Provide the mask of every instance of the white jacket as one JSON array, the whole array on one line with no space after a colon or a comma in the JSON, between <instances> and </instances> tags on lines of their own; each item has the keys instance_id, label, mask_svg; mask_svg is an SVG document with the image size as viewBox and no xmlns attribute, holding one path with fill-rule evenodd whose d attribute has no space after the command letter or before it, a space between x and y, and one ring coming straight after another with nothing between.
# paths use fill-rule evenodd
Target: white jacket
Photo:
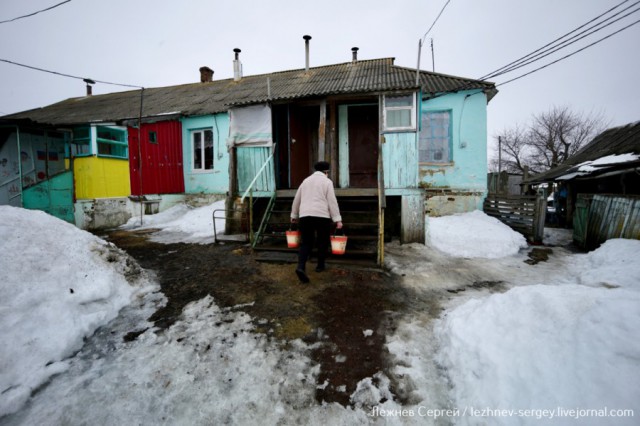
<instances>
[{"instance_id":1,"label":"white jacket","mask_svg":"<svg viewBox=\"0 0 640 426\"><path fill-rule=\"evenodd\" d=\"M312 216L317 217L331 218L333 222L341 222L342 220L332 181L322 172L317 171L304 180L297 191L292 205L291 218L297 219L300 217Z\"/></svg>"}]
</instances>

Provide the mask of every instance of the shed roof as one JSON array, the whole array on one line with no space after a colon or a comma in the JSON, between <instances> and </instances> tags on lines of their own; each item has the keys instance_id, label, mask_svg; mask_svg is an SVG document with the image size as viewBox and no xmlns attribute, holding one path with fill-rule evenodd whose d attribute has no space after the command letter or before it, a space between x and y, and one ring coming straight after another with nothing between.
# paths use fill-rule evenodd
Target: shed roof
<instances>
[{"instance_id":1,"label":"shed roof","mask_svg":"<svg viewBox=\"0 0 640 426\"><path fill-rule=\"evenodd\" d=\"M640 121L622 126L608 129L597 136L588 144L562 164L543 173L531 177L527 183L539 183L557 180L567 180L586 176L593 177L606 172L625 170L640 166Z\"/></svg>"},{"instance_id":2,"label":"shed roof","mask_svg":"<svg viewBox=\"0 0 640 426\"><path fill-rule=\"evenodd\" d=\"M370 59L325 66L300 69L244 77L238 81L231 79L156 88L144 89L143 117L152 117L177 115L186 116L206 115L226 111L232 106L270 101L279 101L342 94L361 94L400 90L416 89L416 69L394 66L394 58ZM37 123L56 125L70 125L94 122L115 122L139 117L141 90L135 90L99 95L71 98L48 106L17 113L2 117L8 119L27 119ZM486 92L489 100L497 93L494 83L429 72L420 70L420 85L424 96L436 96L443 93L479 89Z\"/></svg>"}]
</instances>

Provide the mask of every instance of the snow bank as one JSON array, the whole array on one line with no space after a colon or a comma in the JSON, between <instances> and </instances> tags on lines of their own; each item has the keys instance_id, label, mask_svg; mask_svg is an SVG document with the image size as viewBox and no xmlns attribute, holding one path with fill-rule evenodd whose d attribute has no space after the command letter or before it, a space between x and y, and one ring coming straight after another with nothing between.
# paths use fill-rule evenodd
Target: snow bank
<instances>
[{"instance_id":1,"label":"snow bank","mask_svg":"<svg viewBox=\"0 0 640 426\"><path fill-rule=\"evenodd\" d=\"M228 425L326 424L326 416L340 419L340 424L365 424L366 413L345 409L335 404L319 406L315 400L316 379L320 368L307 357L308 348L299 340L289 342L289 350L282 350L264 334L253 332L254 327L248 315L233 308L220 309L209 296L186 306L179 321L161 334L149 330L116 351L111 351L97 359L89 370L79 368L63 380L56 380L47 387L48 395L38 394L20 418L20 424L143 424Z\"/></svg>"},{"instance_id":2,"label":"snow bank","mask_svg":"<svg viewBox=\"0 0 640 426\"><path fill-rule=\"evenodd\" d=\"M516 254L522 248L528 247L525 238L498 220L478 210L468 213L432 218L427 219L427 236L426 240L428 244L443 252L452 256L474 258L498 258Z\"/></svg>"},{"instance_id":3,"label":"snow bank","mask_svg":"<svg viewBox=\"0 0 640 426\"><path fill-rule=\"evenodd\" d=\"M95 329L113 319L121 308L130 303L135 290L127 281L124 274L141 274L123 253L111 245L93 235L43 212L0 205L0 253L0 327L3 343L0 347L0 416L18 410L29 397L31 392L53 375L64 371L67 367L65 359L82 347L84 337L91 335Z\"/></svg>"},{"instance_id":4,"label":"snow bank","mask_svg":"<svg viewBox=\"0 0 640 426\"><path fill-rule=\"evenodd\" d=\"M578 284L556 285L534 285L514 288L503 294L496 294L484 299L473 299L451 311L437 323L435 331L441 346L437 359L447 370L451 381L453 398L456 406L512 410L555 410L555 416L561 415L557 408L590 410L609 409L631 409L640 414L640 373L637 362L640 357L640 342L637 338L637 328L640 323L640 240L611 240L593 253L574 256L581 273L578 280L593 287ZM539 424L537 416L521 417L515 421L514 417L491 417L490 424ZM604 424L601 417L582 418L580 424ZM616 424L636 424L633 417L615 418ZM461 418L461 424L474 424L475 418ZM566 424L568 418L556 418L557 424Z\"/></svg>"},{"instance_id":5,"label":"snow bank","mask_svg":"<svg viewBox=\"0 0 640 426\"><path fill-rule=\"evenodd\" d=\"M121 228L130 229L134 228L145 229L157 228L161 231L151 235L151 240L156 242L165 243L185 242L190 243L209 243L213 241L213 210L224 210L226 201L222 200L206 206L195 208L183 204L177 205L157 214L144 216L142 227L139 217L133 217ZM216 219L216 230L218 234L224 233L225 225L225 219ZM217 216L223 215L220 212Z\"/></svg>"}]
</instances>

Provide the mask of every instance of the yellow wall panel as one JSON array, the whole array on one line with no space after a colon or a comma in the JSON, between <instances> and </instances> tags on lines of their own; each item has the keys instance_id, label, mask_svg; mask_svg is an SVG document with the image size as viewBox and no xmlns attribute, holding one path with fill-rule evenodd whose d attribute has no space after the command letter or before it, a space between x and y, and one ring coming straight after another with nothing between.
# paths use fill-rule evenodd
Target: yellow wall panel
<instances>
[{"instance_id":1,"label":"yellow wall panel","mask_svg":"<svg viewBox=\"0 0 640 426\"><path fill-rule=\"evenodd\" d=\"M74 159L74 170L77 199L86 199L116 197L123 197L131 195L130 182L129 165L127 160L107 158L93 157L82 157Z\"/></svg>"}]
</instances>

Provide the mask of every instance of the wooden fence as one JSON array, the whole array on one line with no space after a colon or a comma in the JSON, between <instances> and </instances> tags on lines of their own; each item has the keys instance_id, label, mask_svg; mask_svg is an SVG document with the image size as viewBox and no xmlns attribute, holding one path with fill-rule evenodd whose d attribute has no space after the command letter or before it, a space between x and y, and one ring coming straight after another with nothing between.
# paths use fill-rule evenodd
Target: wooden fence
<instances>
[{"instance_id":1,"label":"wooden fence","mask_svg":"<svg viewBox=\"0 0 640 426\"><path fill-rule=\"evenodd\" d=\"M543 239L546 210L546 200L542 195L534 196L498 196L490 195L485 198L483 206L483 211L488 215L498 219L516 231L521 233L530 241L536 243L540 243Z\"/></svg>"},{"instance_id":2,"label":"wooden fence","mask_svg":"<svg viewBox=\"0 0 640 426\"><path fill-rule=\"evenodd\" d=\"M605 241L612 238L621 238L640 239L640 196L630 196L603 194L578 194L577 198L573 223L573 240L582 247L590 250L596 248Z\"/></svg>"}]
</instances>

